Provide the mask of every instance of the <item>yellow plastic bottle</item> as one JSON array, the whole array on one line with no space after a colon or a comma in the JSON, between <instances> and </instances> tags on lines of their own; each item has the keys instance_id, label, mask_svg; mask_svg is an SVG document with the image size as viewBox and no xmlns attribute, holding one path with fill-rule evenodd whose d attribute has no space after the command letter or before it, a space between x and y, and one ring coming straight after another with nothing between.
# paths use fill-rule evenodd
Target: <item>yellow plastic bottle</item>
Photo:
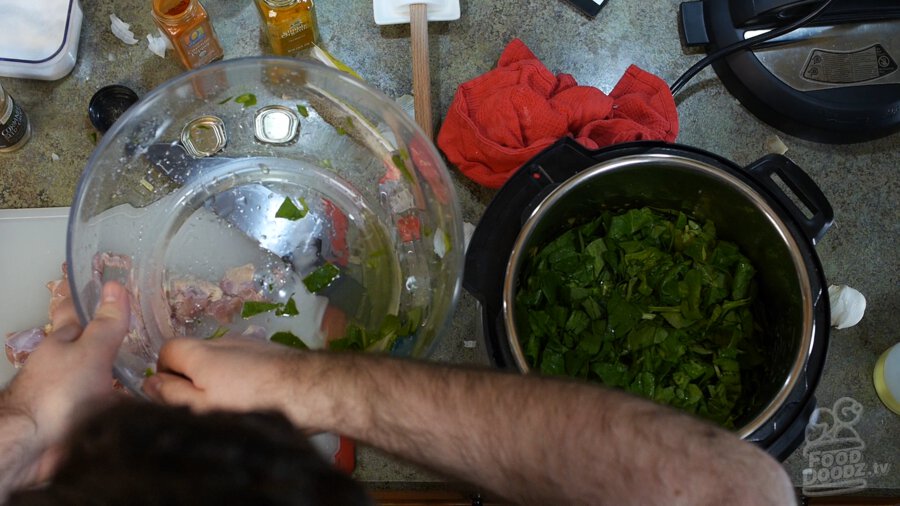
<instances>
[{"instance_id":1,"label":"yellow plastic bottle","mask_svg":"<svg viewBox=\"0 0 900 506\"><path fill-rule=\"evenodd\" d=\"M897 343L883 353L877 361L874 369L873 378L876 391L879 397L886 407L900 416L900 343Z\"/></svg>"}]
</instances>

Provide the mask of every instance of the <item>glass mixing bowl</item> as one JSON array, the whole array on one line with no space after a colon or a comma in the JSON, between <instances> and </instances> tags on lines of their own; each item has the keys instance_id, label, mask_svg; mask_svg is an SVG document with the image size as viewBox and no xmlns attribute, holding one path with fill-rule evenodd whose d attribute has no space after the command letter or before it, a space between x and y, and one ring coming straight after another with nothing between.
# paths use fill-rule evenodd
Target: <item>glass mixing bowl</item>
<instances>
[{"instance_id":1,"label":"glass mixing bowl","mask_svg":"<svg viewBox=\"0 0 900 506\"><path fill-rule=\"evenodd\" d=\"M83 322L93 316L104 280L123 282L132 295L132 325L115 363L115 375L128 389L139 393L142 379L154 370L159 348L168 339L178 336L212 339L228 334L241 334L297 347L383 351L402 356L427 356L451 316L460 284L463 254L462 220L448 170L431 142L393 101L355 78L312 61L276 58L245 58L208 65L168 81L130 108L101 140L79 182L68 228L67 261L74 300Z\"/></svg>"}]
</instances>

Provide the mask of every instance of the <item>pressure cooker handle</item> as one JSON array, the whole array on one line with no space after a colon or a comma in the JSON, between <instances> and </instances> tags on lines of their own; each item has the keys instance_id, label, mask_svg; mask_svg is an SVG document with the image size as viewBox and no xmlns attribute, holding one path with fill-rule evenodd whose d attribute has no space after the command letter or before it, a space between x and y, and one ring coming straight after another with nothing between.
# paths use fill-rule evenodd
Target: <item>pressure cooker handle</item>
<instances>
[{"instance_id":1,"label":"pressure cooker handle","mask_svg":"<svg viewBox=\"0 0 900 506\"><path fill-rule=\"evenodd\" d=\"M814 246L821 239L833 223L834 217L833 209L825 196L812 179L798 166L785 156L770 153L744 168L756 182L763 186L797 223ZM780 185L776 182L775 177L781 180L787 188L793 192L796 201L786 194ZM809 211L805 212L798 206L797 200Z\"/></svg>"}]
</instances>

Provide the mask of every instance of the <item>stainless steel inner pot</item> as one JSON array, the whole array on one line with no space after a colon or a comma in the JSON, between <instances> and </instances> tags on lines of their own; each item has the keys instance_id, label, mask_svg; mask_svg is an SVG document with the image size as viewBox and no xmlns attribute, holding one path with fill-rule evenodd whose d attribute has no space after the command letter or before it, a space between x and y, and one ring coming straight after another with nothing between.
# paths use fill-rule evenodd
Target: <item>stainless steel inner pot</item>
<instances>
[{"instance_id":1,"label":"stainless steel inner pot","mask_svg":"<svg viewBox=\"0 0 900 506\"><path fill-rule=\"evenodd\" d=\"M714 220L719 237L736 243L757 269L758 303L766 318L762 347L770 358L765 366L763 392L743 392L741 402L751 404L745 414L736 421L736 434L744 439L763 425L785 401L798 381L805 381L804 371L815 337L812 290L803 254L787 225L767 200L737 175L699 160L672 154L648 154L613 158L584 170L562 183L537 205L519 233L508 262L503 289L503 316L512 353L520 371L529 371L518 335L515 302L520 272L525 262L535 251L576 222L592 218L604 210L622 210L647 206L680 210L696 218Z\"/></svg>"}]
</instances>

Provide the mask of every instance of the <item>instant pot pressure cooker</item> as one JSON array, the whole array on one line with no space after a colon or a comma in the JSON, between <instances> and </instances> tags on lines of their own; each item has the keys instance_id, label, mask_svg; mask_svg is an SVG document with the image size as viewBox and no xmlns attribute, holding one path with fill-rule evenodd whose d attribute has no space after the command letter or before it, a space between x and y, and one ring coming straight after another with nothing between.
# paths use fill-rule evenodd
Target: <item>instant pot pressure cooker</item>
<instances>
[{"instance_id":1,"label":"instant pot pressure cooker","mask_svg":"<svg viewBox=\"0 0 900 506\"><path fill-rule=\"evenodd\" d=\"M766 362L761 390L747 393L741 400L748 409L735 423L735 434L758 445L782 461L798 446L815 405L814 392L820 377L828 343L830 317L826 281L814 247L833 222L833 209L817 186L799 167L782 155L768 155L744 168L719 156L686 146L648 142L623 144L591 152L569 139L563 139L527 163L505 184L488 207L473 236L467 252L463 284L480 302L486 349L494 366L527 372L528 367L519 348L513 302L523 258L532 246L539 246L560 233L574 220L594 216L601 211L643 207L678 209L700 219L714 221L720 238L736 243L757 268L758 298L766 322L762 345L771 359ZM801 203L800 207L780 188L777 177Z\"/></svg>"}]
</instances>

